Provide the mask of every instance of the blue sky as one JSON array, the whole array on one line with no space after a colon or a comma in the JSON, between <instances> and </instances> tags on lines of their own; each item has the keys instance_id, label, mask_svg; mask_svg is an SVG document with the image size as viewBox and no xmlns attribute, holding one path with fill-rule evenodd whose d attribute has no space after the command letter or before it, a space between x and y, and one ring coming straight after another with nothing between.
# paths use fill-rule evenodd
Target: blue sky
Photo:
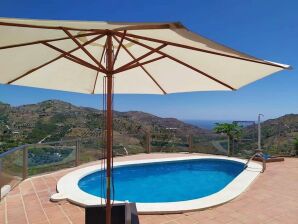
<instances>
[{"instance_id":1,"label":"blue sky","mask_svg":"<svg viewBox=\"0 0 298 224\"><path fill-rule=\"evenodd\" d=\"M164 96L140 95L117 95L115 102L115 109L120 111L139 110L155 114L164 117L176 117L182 119L237 120L255 120L258 113L263 113L267 119L277 117L289 113L298 113L298 71L294 68L298 68L298 12L298 1L294 0L248 0L244 1L234 0L195 0L191 1L185 0L148 0L144 1L136 0L117 1L113 0L106 1L92 0L28 0L24 1L8 0L1 0L0 17L83 20L149 22L179 21L195 32L236 49L261 58L292 65L294 70L281 72L247 86L235 92L204 92L168 95ZM101 103L101 97L95 96L54 91L20 87L0 85L0 100L15 105L39 102L48 99L58 99L68 101L77 105L99 108Z\"/></svg>"}]
</instances>

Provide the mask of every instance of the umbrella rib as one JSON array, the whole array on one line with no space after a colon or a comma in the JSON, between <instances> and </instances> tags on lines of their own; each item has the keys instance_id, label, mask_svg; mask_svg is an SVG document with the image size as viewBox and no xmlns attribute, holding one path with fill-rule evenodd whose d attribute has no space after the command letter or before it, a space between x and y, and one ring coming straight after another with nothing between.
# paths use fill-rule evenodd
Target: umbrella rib
<instances>
[{"instance_id":1,"label":"umbrella rib","mask_svg":"<svg viewBox=\"0 0 298 224\"><path fill-rule=\"evenodd\" d=\"M68 30L63 27L61 29L72 39L74 43L78 45L77 46L81 48L81 50L83 50L88 57L92 60L104 71L106 71L106 67L105 69L104 66L102 66L99 62L85 47L75 38L73 36Z\"/></svg>"},{"instance_id":2,"label":"umbrella rib","mask_svg":"<svg viewBox=\"0 0 298 224\"><path fill-rule=\"evenodd\" d=\"M286 68L285 66L280 65L269 62L258 60L251 59L227 54L217 52L203 49L190 46L186 45L158 39L154 38L147 37L133 34L127 34L126 36L145 40L160 43L165 43L173 46L187 49L191 50L198 51L210 54L212 54L225 57L237 59L252 62L262 64L273 66L275 67ZM113 31L115 32L113 33L119 36L122 34L118 32Z\"/></svg>"},{"instance_id":3,"label":"umbrella rib","mask_svg":"<svg viewBox=\"0 0 298 224\"><path fill-rule=\"evenodd\" d=\"M160 45L160 46L156 48L152 48L151 51L150 51L143 55L137 58L136 58L132 61L120 67L115 70L116 74L119 70L124 70L131 65L132 65L149 56L154 53L159 51L161 49L167 46L167 44L164 44Z\"/></svg>"},{"instance_id":4,"label":"umbrella rib","mask_svg":"<svg viewBox=\"0 0 298 224\"><path fill-rule=\"evenodd\" d=\"M66 56L66 52L53 59L43 64L32 69L20 76L6 83L9 84L10 84L24 77L41 68L42 68L47 65L53 62L54 62L59 59ZM106 35L101 35L97 36L84 43L84 45L90 44L91 43L101 38ZM73 49L67 52L67 53L71 53L79 49L79 47L77 47Z\"/></svg>"},{"instance_id":5,"label":"umbrella rib","mask_svg":"<svg viewBox=\"0 0 298 224\"><path fill-rule=\"evenodd\" d=\"M122 36L117 49L116 53L114 57L113 64L113 68L114 66L116 61L122 45L123 45L123 41L126 34L127 30L124 30L123 35L124 36Z\"/></svg>"},{"instance_id":6,"label":"umbrella rib","mask_svg":"<svg viewBox=\"0 0 298 224\"><path fill-rule=\"evenodd\" d=\"M98 70L97 72L94 84L92 92L93 95L95 93L95 89L96 87L99 74Z\"/></svg>"},{"instance_id":7,"label":"umbrella rib","mask_svg":"<svg viewBox=\"0 0 298 224\"><path fill-rule=\"evenodd\" d=\"M210 75L188 64L180 60L165 53L161 51L158 51L156 52L170 59L191 69L196 72L209 78L216 82L221 84L226 87L232 90L236 90L233 87L225 83ZM132 42L151 50L155 48L153 48L145 44L139 42L127 37L125 37L125 39Z\"/></svg>"},{"instance_id":8,"label":"umbrella rib","mask_svg":"<svg viewBox=\"0 0 298 224\"><path fill-rule=\"evenodd\" d=\"M135 30L154 29L162 29L177 28L181 28L183 27L180 23L176 22L174 23L169 23L153 24L149 24L131 25L127 25L127 26L114 29L112 29L116 31L129 30ZM26 24L20 23L4 22L0 22L0 26L10 26L21 27L32 28L47 29L51 29L58 30L62 27L52 26L40 25ZM68 27L63 27L69 30L80 31L94 31L94 30L103 32L103 33L107 30L99 29L87 29Z\"/></svg>"},{"instance_id":9,"label":"umbrella rib","mask_svg":"<svg viewBox=\"0 0 298 224\"><path fill-rule=\"evenodd\" d=\"M97 67L81 59L80 58L73 55L63 50L52 45L48 43L43 43L44 45L61 53L65 55L62 57L68 58L66 59L72 58L70 59L74 59L75 62L84 66L104 73L106 71L104 71Z\"/></svg>"},{"instance_id":10,"label":"umbrella rib","mask_svg":"<svg viewBox=\"0 0 298 224\"><path fill-rule=\"evenodd\" d=\"M138 67L154 62L162 59L166 57L167 56L162 55L162 56L157 57L153 59L151 59L141 63L139 62L138 62L135 64L123 69L119 70L117 68L117 72L116 70L112 73L114 74L118 73L132 69L136 67Z\"/></svg>"},{"instance_id":11,"label":"umbrella rib","mask_svg":"<svg viewBox=\"0 0 298 224\"><path fill-rule=\"evenodd\" d=\"M97 83L99 72L97 72L96 77L95 79L93 88L92 93L93 95L95 92L95 90ZM105 44L106 45L104 45L100 60L99 62L101 63L104 56L105 50L106 50L107 38Z\"/></svg>"},{"instance_id":12,"label":"umbrella rib","mask_svg":"<svg viewBox=\"0 0 298 224\"><path fill-rule=\"evenodd\" d=\"M148 71L143 65L139 65L141 68L151 79L159 88L163 93L163 94L167 94L167 93L161 86ZM135 58L133 54L125 47L127 46L122 45L122 46L126 52L130 55L131 58L135 60ZM119 44L119 41L116 36L113 35L113 37ZM139 64L141 63L137 62L135 63Z\"/></svg>"},{"instance_id":13,"label":"umbrella rib","mask_svg":"<svg viewBox=\"0 0 298 224\"><path fill-rule=\"evenodd\" d=\"M70 39L70 37L62 37L64 38L59 38L51 39L41 40L25 43L10 45L0 47L0 50L5 49L13 48L18 47L26 46L31 45L40 44L46 42L52 42L57 41ZM91 36L99 34L100 33L94 32L90 33L84 34L79 34L74 36L75 38L82 37Z\"/></svg>"},{"instance_id":14,"label":"umbrella rib","mask_svg":"<svg viewBox=\"0 0 298 224\"><path fill-rule=\"evenodd\" d=\"M151 24L133 25L129 25L124 27L120 27L115 29L113 29L113 31L132 30L146 30L151 29L149 30L156 29L164 29L177 28L181 28L184 26L179 23L180 22L176 22L174 23L155 24Z\"/></svg>"},{"instance_id":15,"label":"umbrella rib","mask_svg":"<svg viewBox=\"0 0 298 224\"><path fill-rule=\"evenodd\" d=\"M9 26L20 27L31 28L44 29L57 30L61 30L61 26L52 26L38 25L26 24L18 23L0 22L0 26ZM102 34L106 32L106 30L98 29L84 29L68 27L62 27L69 30L78 31L94 31L101 32Z\"/></svg>"},{"instance_id":16,"label":"umbrella rib","mask_svg":"<svg viewBox=\"0 0 298 224\"><path fill-rule=\"evenodd\" d=\"M103 49L99 63L100 62L101 64L104 57L104 54L106 50L107 38L104 46Z\"/></svg>"}]
</instances>

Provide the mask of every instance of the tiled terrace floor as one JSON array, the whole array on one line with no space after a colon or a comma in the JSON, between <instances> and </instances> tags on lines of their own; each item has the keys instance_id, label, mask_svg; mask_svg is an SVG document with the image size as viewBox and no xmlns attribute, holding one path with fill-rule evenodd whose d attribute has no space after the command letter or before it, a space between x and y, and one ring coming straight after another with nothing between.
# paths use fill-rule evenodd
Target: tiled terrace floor
<instances>
[{"instance_id":1,"label":"tiled terrace floor","mask_svg":"<svg viewBox=\"0 0 298 224\"><path fill-rule=\"evenodd\" d=\"M232 201L220 206L202 211L190 212L182 214L162 215L140 215L141 224L197 224L201 223L212 224L268 224L298 224L298 159L288 158L283 162L268 164L266 172L260 175L254 183L250 186L248 190ZM57 203L50 202L49 197L52 193L56 192L55 187L56 183L59 178L74 169L69 169L57 172L46 175L31 178L23 182L8 195L0 204L0 224L71 224L84 223L84 209L65 201ZM181 154L145 154L118 158L115 160L131 160L147 158L182 156Z\"/></svg>"}]
</instances>

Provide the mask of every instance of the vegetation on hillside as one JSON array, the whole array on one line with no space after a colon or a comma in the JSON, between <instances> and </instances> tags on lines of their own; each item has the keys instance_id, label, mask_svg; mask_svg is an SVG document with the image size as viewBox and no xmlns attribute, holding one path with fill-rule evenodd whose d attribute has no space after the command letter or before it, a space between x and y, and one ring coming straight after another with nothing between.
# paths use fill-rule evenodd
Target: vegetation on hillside
<instances>
[{"instance_id":1,"label":"vegetation on hillside","mask_svg":"<svg viewBox=\"0 0 298 224\"><path fill-rule=\"evenodd\" d=\"M255 125L245 127L241 130L235 123L218 125L214 132L221 133L226 133L230 140L230 144L228 144L227 137L204 130L185 123L174 118L161 118L147 113L135 111L125 112L120 112L114 111L114 122L113 126L115 143L115 147L123 148L123 144L132 151L139 152L140 148L133 150L133 147L145 147L145 136L148 132L152 133L152 150L174 151L177 150L184 151L188 150L189 144L189 136L192 136L192 151L199 152L217 154L226 154L228 146L233 150L235 155L244 156L248 156L256 149L257 137L257 129ZM100 136L103 123L103 116L102 111L90 108L78 107L66 102L55 100L49 100L36 104L27 105L16 107L12 107L7 104L0 103L0 153L10 148L20 145L30 143L36 143L44 139L45 142ZM262 145L266 152L273 154L277 154L292 155L297 154L298 124L298 115L291 114L275 119L268 120L262 123Z\"/></svg>"},{"instance_id":2,"label":"vegetation on hillside","mask_svg":"<svg viewBox=\"0 0 298 224\"><path fill-rule=\"evenodd\" d=\"M261 125L262 133L262 137L261 141L263 150L267 153L274 155L294 155L296 154L295 150L296 140L298 137L298 114L289 114L275 119L271 119L264 121ZM243 151L249 150L256 149L257 135L257 126L250 126L244 129L244 134L243 139L252 139L252 141L248 141L244 142L240 146Z\"/></svg>"},{"instance_id":3,"label":"vegetation on hillside","mask_svg":"<svg viewBox=\"0 0 298 224\"><path fill-rule=\"evenodd\" d=\"M0 153L9 148L26 143L37 143L44 140L44 142L66 140L70 139L83 138L95 136L99 136L101 132L103 123L103 116L102 111L90 108L78 107L62 101L54 100L50 100L36 104L26 105L18 107L12 107L7 104L0 105ZM114 111L114 122L113 127L115 134L119 133L124 134L137 134L151 132L155 132L163 134L173 132L169 129L175 129L175 134L179 136L183 135L204 133L205 131L192 125L186 124L174 118L162 118L149 114L141 112L120 112Z\"/></svg>"}]
</instances>

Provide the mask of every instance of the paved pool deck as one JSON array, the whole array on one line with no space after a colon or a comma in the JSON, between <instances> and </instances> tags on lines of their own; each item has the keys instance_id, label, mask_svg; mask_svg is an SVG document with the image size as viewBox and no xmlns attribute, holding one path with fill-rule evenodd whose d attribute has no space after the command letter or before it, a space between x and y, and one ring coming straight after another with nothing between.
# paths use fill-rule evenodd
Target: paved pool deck
<instances>
[{"instance_id":1,"label":"paved pool deck","mask_svg":"<svg viewBox=\"0 0 298 224\"><path fill-rule=\"evenodd\" d=\"M233 224L298 224L298 158L286 158L284 162L269 163L265 172L259 176L255 182L243 193L238 197L232 201L220 206L201 211L189 212L180 214L156 215L140 215L140 220L141 224ZM84 209L66 201L56 202L49 202L49 196L56 192L56 184L58 179L67 173L76 169L90 165L93 165L99 162L94 162L74 168L67 169L40 176L33 177L26 180L21 183L0 202L0 224L84 224ZM145 159L163 158L187 156L191 156L193 154L169 154L157 153L155 154L142 154L116 158L115 161L123 161Z\"/></svg>"}]
</instances>

